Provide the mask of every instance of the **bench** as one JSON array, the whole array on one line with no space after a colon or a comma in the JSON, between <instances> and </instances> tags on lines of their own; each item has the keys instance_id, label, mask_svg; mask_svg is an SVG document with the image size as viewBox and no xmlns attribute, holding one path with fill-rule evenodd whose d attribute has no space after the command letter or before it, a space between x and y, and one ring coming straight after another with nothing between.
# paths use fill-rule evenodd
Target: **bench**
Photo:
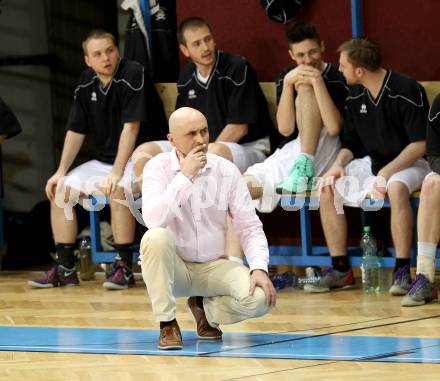
<instances>
[{"instance_id":1,"label":"bench","mask_svg":"<svg viewBox=\"0 0 440 381\"><path fill-rule=\"evenodd\" d=\"M308 193L306 194L298 194L294 196L283 196L280 202L280 206L287 211L298 211L300 216L300 232L301 242L300 246L280 245L272 245L269 247L270 251L270 265L277 265L302 266L329 266L331 262L327 246L319 246L313 244L312 233L311 211L318 210L319 200L317 196ZM352 267L360 267L362 252L358 246L348 247L348 253ZM380 258L382 267L393 267L395 262L395 251L394 247L387 247L388 252L393 256ZM416 218L419 201L419 196L420 192L415 192L411 197L410 201L414 214ZM414 238L411 251L411 262L413 266L416 264L416 258L417 248L416 239ZM390 203L387 198L383 203L383 208L390 208ZM367 212L369 208L369 201L365 200L363 207ZM415 220L413 233L415 238L417 237L417 225ZM364 213L360 214L363 221L365 217Z\"/></svg>"},{"instance_id":2,"label":"bench","mask_svg":"<svg viewBox=\"0 0 440 381\"><path fill-rule=\"evenodd\" d=\"M269 245L270 265L317 266L325 266L331 264L327 246L317 246L312 244L311 211L318 209L317 197L309 194L286 197L282 197L280 205L287 210L298 210L300 219L300 232L301 242L300 246L284 245ZM92 258L94 262L103 263L112 262L115 256L114 252L103 251L100 240L99 211L93 210L89 212L90 220L92 251ZM167 118L174 110L177 94L177 88L175 83L158 83L156 88L162 100ZM276 113L276 90L274 82L263 82L259 83L268 102L270 114L274 122ZM419 201L419 191L411 195L411 204L413 208L415 217L414 226L414 239L411 258L414 266L416 259L416 241L417 233L416 228L417 224L416 218ZM420 82L426 90L430 103L440 91L440 81ZM352 266L356 267L360 265L361 260L359 247L349 247L349 253ZM100 206L108 203L104 196L91 196L92 205ZM389 267L394 266L394 257L381 258L383 266ZM389 207L389 201L385 200L383 207ZM394 255L394 248L388 248L390 252ZM440 260L437 265L440 266Z\"/></svg>"}]
</instances>

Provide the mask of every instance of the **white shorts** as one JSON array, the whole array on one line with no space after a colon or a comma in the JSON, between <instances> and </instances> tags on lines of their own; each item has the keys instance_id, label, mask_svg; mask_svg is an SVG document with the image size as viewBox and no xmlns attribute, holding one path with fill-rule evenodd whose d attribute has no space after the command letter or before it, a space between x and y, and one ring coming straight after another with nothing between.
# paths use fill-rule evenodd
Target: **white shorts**
<instances>
[{"instance_id":1,"label":"white shorts","mask_svg":"<svg viewBox=\"0 0 440 381\"><path fill-rule=\"evenodd\" d=\"M64 182L65 185L77 190L85 195L96 194L101 186L103 180L110 172L112 168L111 164L106 163L96 160L91 160L71 170L66 176ZM138 185L136 181L136 178L132 162L129 160L124 171L123 176L118 183L119 186L135 194L139 193Z\"/></svg>"},{"instance_id":2,"label":"white shorts","mask_svg":"<svg viewBox=\"0 0 440 381\"><path fill-rule=\"evenodd\" d=\"M226 145L230 150L232 154L234 164L238 167L242 174L248 167L265 159L270 151L270 142L268 137L265 137L256 141L242 144L220 141L219 143ZM170 152L173 148L169 141L155 141L154 143L158 144L162 151L163 152Z\"/></svg>"},{"instance_id":3,"label":"white shorts","mask_svg":"<svg viewBox=\"0 0 440 381\"><path fill-rule=\"evenodd\" d=\"M249 175L255 177L259 182L263 189L263 195L259 200L255 200L257 210L261 212L271 212L276 208L281 196L276 193L276 186L289 176L293 168L294 163L301 150L301 141L299 135L298 138L284 145L281 149L277 149L274 153L261 163L253 165L246 170L245 175ZM338 136L333 137L329 136L324 128L322 128L314 160L315 176L321 176L333 163L339 151L340 145Z\"/></svg>"},{"instance_id":4,"label":"white shorts","mask_svg":"<svg viewBox=\"0 0 440 381\"><path fill-rule=\"evenodd\" d=\"M269 137L266 137L252 142L241 144L230 142L219 141L219 143L226 145L230 150L232 154L234 164L238 167L241 173L245 171L251 166L264 160L270 152L270 144Z\"/></svg>"},{"instance_id":5,"label":"white shorts","mask_svg":"<svg viewBox=\"0 0 440 381\"><path fill-rule=\"evenodd\" d=\"M162 140L160 141L154 141L153 143L157 144L163 153L164 152L171 152L173 148L173 147L169 141L167 140Z\"/></svg>"},{"instance_id":6,"label":"white shorts","mask_svg":"<svg viewBox=\"0 0 440 381\"><path fill-rule=\"evenodd\" d=\"M367 156L361 159L356 159L350 162L345 168L345 178L338 180L335 185L338 192L341 195L343 204L349 206L360 207L367 194L373 190L376 179L371 170L371 158ZM397 181L406 185L410 194L415 191L420 189L422 183L425 177L430 171L428 163L425 159L418 159L413 165L394 174L387 180L387 189L391 183Z\"/></svg>"}]
</instances>

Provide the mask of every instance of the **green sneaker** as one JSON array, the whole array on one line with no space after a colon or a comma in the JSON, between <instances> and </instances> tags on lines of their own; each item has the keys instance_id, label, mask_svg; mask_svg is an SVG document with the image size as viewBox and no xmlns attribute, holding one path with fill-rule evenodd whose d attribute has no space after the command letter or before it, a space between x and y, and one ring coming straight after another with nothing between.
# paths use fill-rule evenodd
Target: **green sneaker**
<instances>
[{"instance_id":1,"label":"green sneaker","mask_svg":"<svg viewBox=\"0 0 440 381\"><path fill-rule=\"evenodd\" d=\"M314 176L314 168L313 161L309 159L304 155L300 154L297 158L295 162L294 167L291 173L282 183L277 186L276 191L278 194L282 194L286 192L293 193L301 193L311 189L312 185L312 180Z\"/></svg>"}]
</instances>

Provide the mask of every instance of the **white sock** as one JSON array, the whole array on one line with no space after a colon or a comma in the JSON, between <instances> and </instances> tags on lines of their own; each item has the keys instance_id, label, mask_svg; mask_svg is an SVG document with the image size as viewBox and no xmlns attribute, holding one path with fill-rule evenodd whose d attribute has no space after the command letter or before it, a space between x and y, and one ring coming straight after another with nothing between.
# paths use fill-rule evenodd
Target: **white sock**
<instances>
[{"instance_id":1,"label":"white sock","mask_svg":"<svg viewBox=\"0 0 440 381\"><path fill-rule=\"evenodd\" d=\"M316 156L307 153L301 152L300 154L308 158L309 160L314 161L314 157Z\"/></svg>"},{"instance_id":2,"label":"white sock","mask_svg":"<svg viewBox=\"0 0 440 381\"><path fill-rule=\"evenodd\" d=\"M432 284L434 282L435 274L435 260L437 245L432 243L426 242L418 242L417 247L418 245L417 268L416 273L425 275L429 280Z\"/></svg>"}]
</instances>

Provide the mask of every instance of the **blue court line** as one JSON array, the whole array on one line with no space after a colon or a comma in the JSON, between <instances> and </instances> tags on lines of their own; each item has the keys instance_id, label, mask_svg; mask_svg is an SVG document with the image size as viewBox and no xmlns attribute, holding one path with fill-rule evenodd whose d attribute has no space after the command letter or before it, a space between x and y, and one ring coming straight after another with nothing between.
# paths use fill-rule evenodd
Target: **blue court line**
<instances>
[{"instance_id":1,"label":"blue court line","mask_svg":"<svg viewBox=\"0 0 440 381\"><path fill-rule=\"evenodd\" d=\"M408 337L358 336L283 334L241 333L225 333L222 341L208 341L198 339L193 331L183 331L184 348L179 351L161 351L156 348L158 334L158 330L142 330L75 328L27 327L0 326L0 351L7 351L83 353L190 356L261 358L350 361L373 361L431 363L440 363L440 339Z\"/></svg>"},{"instance_id":2,"label":"blue court line","mask_svg":"<svg viewBox=\"0 0 440 381\"><path fill-rule=\"evenodd\" d=\"M318 334L304 336L300 336L293 338L289 338L280 340L276 342L273 342L253 345L253 347L258 346L272 344L281 344L294 341L301 340L312 337L315 338L333 335L343 334L345 335L350 332L361 331L366 329L379 328L392 325L402 324L435 318L440 318L440 315L432 315L423 317L388 323L383 323L375 325L365 326L337 331L329 332ZM373 319L372 321L378 321L389 319L387 318ZM204 354L205 355L215 354L215 352ZM240 349L245 349L250 347L243 347ZM331 328L335 328L339 326L334 326ZM223 352L228 350L224 349ZM352 325L351 323L347 325Z\"/></svg>"}]
</instances>

